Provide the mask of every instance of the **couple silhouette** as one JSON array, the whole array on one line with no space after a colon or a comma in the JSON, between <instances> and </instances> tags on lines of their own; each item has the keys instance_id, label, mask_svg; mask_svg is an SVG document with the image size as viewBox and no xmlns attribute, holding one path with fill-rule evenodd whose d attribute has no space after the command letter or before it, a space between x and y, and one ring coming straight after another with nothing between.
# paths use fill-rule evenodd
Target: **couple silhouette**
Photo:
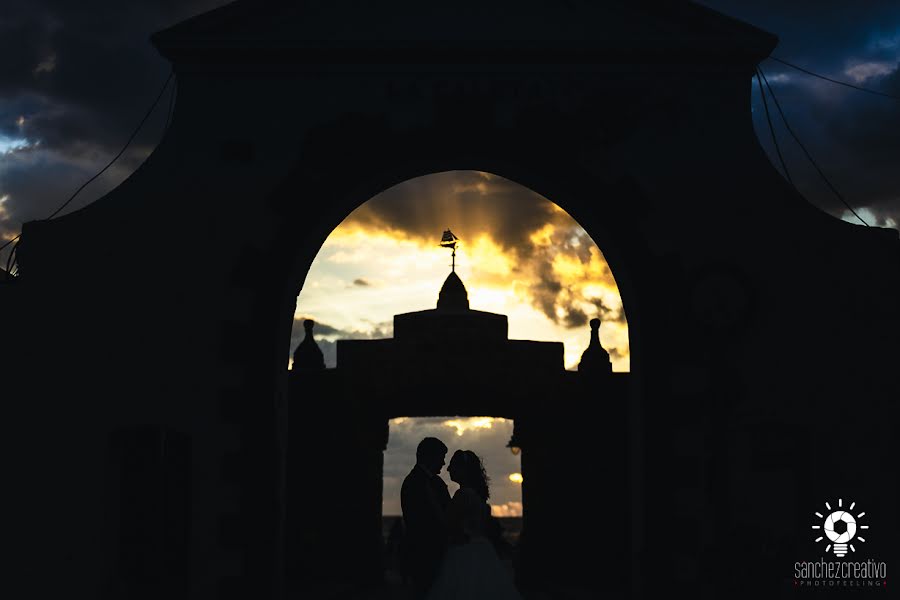
<instances>
[{"instance_id":1,"label":"couple silhouette","mask_svg":"<svg viewBox=\"0 0 900 600\"><path fill-rule=\"evenodd\" d=\"M480 458L470 450L456 450L446 468L451 479L460 486L451 499L447 486L439 474L444 465L448 447L436 437L426 437L419 443L416 453L416 464L404 480L401 490L401 503L405 532L402 554L406 570L412 580L415 600L522 600L495 549L500 534L490 513L488 478Z\"/></svg>"}]
</instances>

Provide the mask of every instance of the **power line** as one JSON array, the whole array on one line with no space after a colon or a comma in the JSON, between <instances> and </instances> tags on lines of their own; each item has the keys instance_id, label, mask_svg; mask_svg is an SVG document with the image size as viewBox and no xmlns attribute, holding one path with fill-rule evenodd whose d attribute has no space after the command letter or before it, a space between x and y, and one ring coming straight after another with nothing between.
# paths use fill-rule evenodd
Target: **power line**
<instances>
[{"instance_id":1,"label":"power line","mask_svg":"<svg viewBox=\"0 0 900 600\"><path fill-rule=\"evenodd\" d=\"M757 72L761 75L767 89L772 98L786 128L791 136L803 151L807 158L831 190L837 197L850 211L859 220L868 228L869 225L853 208L844 198L827 177L790 126L782 109L767 79L763 70L759 67Z\"/></svg>"},{"instance_id":2,"label":"power line","mask_svg":"<svg viewBox=\"0 0 900 600\"><path fill-rule=\"evenodd\" d=\"M804 68L770 55L768 58L812 76L822 79L829 82L872 94L900 101L900 96L898 96L858 86L850 83L838 80L816 73Z\"/></svg>"},{"instance_id":3,"label":"power line","mask_svg":"<svg viewBox=\"0 0 900 600\"><path fill-rule=\"evenodd\" d=\"M16 257L17 251L19 247L19 242L16 242L11 249L7 260L5 273L8 280L15 275L14 271L14 267L17 271ZM19 236L10 241L14 241L20 238L20 234Z\"/></svg>"},{"instance_id":4,"label":"power line","mask_svg":"<svg viewBox=\"0 0 900 600\"><path fill-rule=\"evenodd\" d=\"M0 247L0 251L1 251L18 240L21 236L21 233L12 238L5 243L1 246Z\"/></svg>"},{"instance_id":5,"label":"power line","mask_svg":"<svg viewBox=\"0 0 900 600\"><path fill-rule=\"evenodd\" d=\"M83 184L60 206L48 217L43 220L51 220L60 212L88 185L95 180L107 170L126 150L135 138L158 104L174 75L174 71L170 71L169 74L156 98L139 123L131 134L122 148L102 169ZM10 245L17 242L21 237L21 233L9 240L0 247L0 253ZM175 91L173 86L172 96L170 98L169 111L166 122L166 128L168 130L169 120L174 102L174 95ZM9 259L11 259L15 251L10 251Z\"/></svg>"},{"instance_id":6,"label":"power line","mask_svg":"<svg viewBox=\"0 0 900 600\"><path fill-rule=\"evenodd\" d=\"M79 187L67 200L48 217L44 220L51 220L60 212L88 185L95 180L107 170L125 151L134 139L144 124L150 116L162 97L170 82L174 75L174 71L171 70L162 88L153 103L130 136L120 151L96 174Z\"/></svg>"},{"instance_id":7,"label":"power line","mask_svg":"<svg viewBox=\"0 0 900 600\"><path fill-rule=\"evenodd\" d=\"M169 103L167 111L166 121L163 129L164 135L168 131L171 121L173 115L174 107L175 100L177 92L177 79L173 84L172 90L170 94Z\"/></svg>"},{"instance_id":8,"label":"power line","mask_svg":"<svg viewBox=\"0 0 900 600\"><path fill-rule=\"evenodd\" d=\"M760 72L757 67L756 77L762 100L769 129L777 155L784 171L785 176L789 183L796 189L796 187L791 177L785 161L781 152L770 116L768 105L763 84L760 78Z\"/></svg>"}]
</instances>

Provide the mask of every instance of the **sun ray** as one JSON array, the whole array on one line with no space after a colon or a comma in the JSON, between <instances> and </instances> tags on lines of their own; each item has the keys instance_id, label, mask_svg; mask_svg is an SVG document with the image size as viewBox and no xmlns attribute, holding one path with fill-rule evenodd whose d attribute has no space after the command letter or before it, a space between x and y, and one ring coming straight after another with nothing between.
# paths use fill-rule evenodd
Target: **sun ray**
<instances>
[{"instance_id":1,"label":"sun ray","mask_svg":"<svg viewBox=\"0 0 900 600\"><path fill-rule=\"evenodd\" d=\"M853 510L854 506L855 506L855 502L852 502L849 508L849 510Z\"/></svg>"},{"instance_id":2,"label":"sun ray","mask_svg":"<svg viewBox=\"0 0 900 600\"><path fill-rule=\"evenodd\" d=\"M824 518L824 517L821 513L817 512L815 512L816 516L818 516L820 518Z\"/></svg>"},{"instance_id":3,"label":"sun ray","mask_svg":"<svg viewBox=\"0 0 900 600\"><path fill-rule=\"evenodd\" d=\"M865 542L866 541L865 538L864 538L857 536L857 539L862 542Z\"/></svg>"},{"instance_id":4,"label":"sun ray","mask_svg":"<svg viewBox=\"0 0 900 600\"><path fill-rule=\"evenodd\" d=\"M825 505L826 507L829 511L832 510L830 504L827 502L825 502Z\"/></svg>"},{"instance_id":5,"label":"sun ray","mask_svg":"<svg viewBox=\"0 0 900 600\"><path fill-rule=\"evenodd\" d=\"M432 308L435 295L450 268L450 259L434 238L442 226L453 225L453 231L462 235L467 245L460 247L456 270L467 286L471 308L509 316L509 338L563 342L565 369L575 369L585 346L588 319L599 315L606 321L599 334L606 350L610 352L614 371L629 371L630 358L627 321L616 282L602 252L572 217L552 202L505 180L476 178L488 190L474 206L470 201L471 175L461 171L412 179L386 191L359 207L331 232L315 259L297 301L297 313L318 313L313 320L331 327L335 338L366 335L372 328L366 323L391 323L394 314ZM506 195L508 186L547 217L520 230L513 225L518 222L513 213L505 213L507 203L493 203L492 195ZM416 218L396 220L396 213L405 198L420 195L421 189L438 190L447 187L431 206L416 202ZM325 356L328 368L338 361L332 351ZM375 278L378 285L364 285Z\"/></svg>"},{"instance_id":6,"label":"sun ray","mask_svg":"<svg viewBox=\"0 0 900 600\"><path fill-rule=\"evenodd\" d=\"M857 514L857 518L861 518L866 514L865 512L861 512L858 516Z\"/></svg>"},{"instance_id":7,"label":"sun ray","mask_svg":"<svg viewBox=\"0 0 900 600\"><path fill-rule=\"evenodd\" d=\"M820 541L823 539L825 539L821 536L817 538L816 537L815 542L819 542Z\"/></svg>"}]
</instances>

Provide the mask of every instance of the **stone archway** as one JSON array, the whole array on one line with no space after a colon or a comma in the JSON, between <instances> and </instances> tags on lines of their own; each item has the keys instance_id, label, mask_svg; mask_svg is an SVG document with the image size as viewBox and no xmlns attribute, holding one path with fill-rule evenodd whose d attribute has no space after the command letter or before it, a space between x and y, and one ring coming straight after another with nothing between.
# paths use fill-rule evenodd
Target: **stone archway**
<instances>
[{"instance_id":1,"label":"stone archway","mask_svg":"<svg viewBox=\"0 0 900 600\"><path fill-rule=\"evenodd\" d=\"M377 551L354 555L348 548L369 547L380 529L381 505L381 455L387 442L386 421L396 416L484 415L501 416L517 421L517 437L524 442L532 509L528 510L525 528L530 542L529 567L519 570L536 578L542 564L569 562L574 570L589 574L593 569L575 569L577 561L565 552L542 556L550 548L579 548L577 540L554 537L554 527L570 534L589 535L593 523L589 515L577 524L551 515L565 512L560 500L577 501L570 490L563 490L561 473L588 475L592 466L581 460L589 446L594 457L614 455L618 464L593 467L598 477L625 487L628 374L617 372L611 380L582 385L576 373L564 372L561 343L506 341L506 317L469 309L469 303L445 325L440 299L437 310L394 316L394 338L372 342L344 340L337 368L318 375L322 356L310 357L312 372L296 372L298 361L295 353L288 413L294 416L288 430L288 520L289 574L295 579L305 576L338 577L333 565L339 564L344 579L355 573L362 580L377 580L379 575ZM325 529L314 523L304 527L305 515L329 512L329 504L316 505L303 489L309 480L325 482L341 500L341 511L354 517ZM574 446L560 434L566 427L546 424L540 413L547 404L563 415L578 414L584 424L599 424L603 418L616 421L621 438L608 434L591 439L590 431L569 424L567 429L584 433ZM460 348L461 363L451 354L437 353L427 340L452 340L466 321L465 330L490 332L484 340L472 339L473 348ZM304 423L333 423L340 419L356 439L335 440L330 434L315 431ZM334 478L332 469L315 470L330 459L336 465L357 464L355 484ZM430 391L454 380L466 394L440 403ZM594 507L597 513L617 509L630 492L619 488L615 506ZM594 396L607 407L604 415L581 403ZM440 293L443 300L451 280L466 290L456 275L449 276ZM327 539L329 530L342 541L338 545ZM368 417L354 424L355 414L368 413ZM318 456L315 467L304 457ZM589 328L584 325L584 344L589 338ZM454 368L443 366L446 360L454 361ZM626 519L619 519L616 525L627 526ZM416 335L416 327L426 328Z\"/></svg>"},{"instance_id":2,"label":"stone archway","mask_svg":"<svg viewBox=\"0 0 900 600\"><path fill-rule=\"evenodd\" d=\"M369 197L381 191L381 186L389 185L387 183L371 184L364 185L353 181L351 177L344 177L347 182L347 191L341 190L330 190L334 195L339 198L344 195L358 199L347 203L344 209L345 213L335 216L326 213L323 218L328 219L324 225L316 224L307 215L304 224L308 230L316 231L318 226L318 235L323 236L310 245L306 236L296 236L293 240L300 249L299 252L300 260L297 262L305 261L305 266L300 266L304 271L308 269L315 254L310 252L308 247L312 246L316 252L333 226L340 222L350 212ZM586 196L602 197L606 194L617 200L622 200L626 194L630 194L629 200L629 204L639 204L641 196L633 186L628 186L620 182L621 183L611 185L606 182L594 180L592 185L587 185L580 194ZM634 412L630 414L623 412L620 414L613 410L607 417L631 423L631 427L636 426L637 408L634 404L637 393L637 388L632 386L627 406ZM602 240L609 238L610 234L603 226L602 219L596 219L596 215L594 222L596 228L593 232L588 230L592 237L604 245ZM280 189L285 190L301 190L305 186L315 184L299 175L292 182L284 184ZM294 308L294 301L297 292L296 288L293 288L285 294L291 298L288 303L288 317L289 319L286 331L289 331L289 324L293 320ZM370 174L372 181L385 181L392 182L389 178L392 174L388 170L387 174L377 171ZM636 457L632 456L632 452L626 452L624 447L619 453L623 468L627 460L636 460ZM625 308L629 317L629 324L638 320L635 316L630 305ZM571 185L571 179L568 179L569 186L559 186L563 189L569 189L572 197L578 197L575 191L576 187ZM586 445L591 446L596 450L597 444L588 440L586 431L585 439L581 441ZM488 414L501 413L486 404L483 409L488 411ZM580 208L584 213L584 203L580 203L576 201L573 203L576 208ZM621 275L622 269L615 270L617 276L617 280L624 279ZM633 518L638 519L642 518L639 511L634 511ZM621 493L630 498L633 495L631 490ZM367 175L368 167L362 166L363 175ZM417 171L410 171L410 176L422 174ZM378 427L376 424L373 435L378 436ZM570 209L570 205L560 202L565 208ZM620 410L625 411L626 405L619 407ZM490 161L509 163L509 159L504 161ZM280 364L284 365L286 361L282 358ZM355 192L356 190L372 190L370 191ZM634 334L631 334L632 342L634 344ZM630 469L634 470L634 465L628 465ZM622 502L622 497L620 494L618 502ZM457 410L453 414L463 414ZM624 228L618 228L619 232L624 231ZM498 154L505 152L497 149ZM535 397L534 400L539 402L539 397ZM585 465L583 469L587 470L589 466ZM523 173L528 172L528 169L523 169ZM621 485L626 485L624 478ZM509 152L513 148L509 148L505 151ZM635 485L639 485L638 481L634 481ZM538 506L539 502L534 502L535 506ZM550 197L559 197L558 193L557 195ZM421 153L418 158L421 160ZM585 411L593 414L592 411ZM334 139L332 135L328 137ZM284 323L280 327L285 327ZM522 420L527 422L527 418ZM383 444L379 450L383 449ZM415 143L411 146L416 147ZM450 163L449 159L445 162ZM496 174L497 169L493 170ZM534 469L539 468L535 465ZM537 531L538 527L533 528ZM631 371L635 372L636 368ZM537 180L541 178L533 178ZM627 425L624 429L628 429ZM378 479L380 483L380 475Z\"/></svg>"},{"instance_id":3,"label":"stone archway","mask_svg":"<svg viewBox=\"0 0 900 600\"><path fill-rule=\"evenodd\" d=\"M542 152L531 151L532 134L493 127L460 129L458 118L414 131L394 130L381 119L340 118L311 132L304 141L296 165L266 197L268 236L262 244L252 240L238 253L234 268L236 303L248 309L240 320L231 315L227 326L234 341L225 351L253 347L252 357L244 352L226 357L244 377L221 393L225 419L241 429L241 448L233 450L234 460L246 465L274 465L269 469L245 470L236 483L250 494L231 520L252 531L257 541L243 539L241 546L262 568L267 554L274 560L282 546L283 512L268 525L258 523L262 507L282 505L285 428L279 425L281 443L271 436L275 423L280 422L288 392L286 361L296 297L311 263L328 234L351 211L377 193L398 182L428 173L459 169L483 170L514 180L553 200L573 216L599 245L616 277L628 319L632 362L626 415L621 418L628 430L628 494L633 529L640 530L644 514L641 497L645 479L638 441L648 384L644 378L647 368L647 323L655 320L639 299L659 296L668 278L658 272L657 263L640 226L638 210L646 205L645 195L627 174L611 169L593 170L582 167L584 147L573 147L570 152L555 151L572 133L566 129L554 127L551 111L540 131L546 136ZM266 398L270 393L275 402L247 406L247 398ZM267 265L263 271L251 272L253 265ZM376 144L376 140L390 140L390 147ZM264 548L264 553L249 550L254 547Z\"/></svg>"},{"instance_id":4,"label":"stone archway","mask_svg":"<svg viewBox=\"0 0 900 600\"><path fill-rule=\"evenodd\" d=\"M688 564L698 563L700 529L667 517L668 502L684 487L694 494L704 489L705 466L699 466L700 481L680 482L681 463L669 453L673 422L698 436L700 401L733 384L731 375L703 379L710 367L691 363L713 336L695 336L690 321L691 274L714 257L742 268L748 231L725 231L714 217L724 191L729 193L729 211L757 207L758 194L776 189L798 217L804 210L787 188L782 188L753 135L746 104L750 74L774 43L774 37L687 5L671 13L651 15L625 7L610 19L596 19L616 35L600 42L593 30L580 46L550 40L546 57L522 48L481 47L463 40L455 49L431 47L422 55L397 46L375 53L359 64L357 52L299 45L289 54L303 59L289 66L279 60L272 76L274 48L263 42L222 80L211 74L246 45L212 40L218 51L195 50L211 41L191 42L192 26L168 32L156 41L185 63L194 88L193 107L216 106L224 85L246 103L284 117L284 125L238 142L268 158L235 173L246 186L220 190L237 203L249 191L258 201L252 213L253 237L233 240L226 266L232 279L226 284L221 329L230 344L221 350L220 368L233 376L215 392L228 421L238 429L234 461L244 467L233 482L245 495L240 507L228 517L249 533L237 537L235 552L245 557L247 581L266 581L278 551L279 519L260 522L262 512L279 504L282 474L277 466L251 470L248 465L276 464L283 452L272 433L287 394L286 360L294 298L322 241L347 213L372 195L405 179L443 170L479 169L515 180L563 206L599 244L616 275L631 325L632 365L628 416L630 481L628 489L635 515L629 546L633 592L638 595L642 569L650 563L673 575L663 542L643 551L646 530L661 540L689 531L694 543L681 553ZM761 175L734 194L733 176L750 171ZM708 518L694 509L682 511L691 524ZM248 220L234 216L227 222L234 230L245 228ZM691 206L689 213L670 203L672 196ZM265 93L242 83L265 81ZM716 430L728 411L721 411L710 426ZM196 128L207 132L219 124L205 121ZM672 399L693 401L686 410ZM746 315L737 314L738 327L747 323ZM689 583L697 573L681 569ZM691 456L692 467L702 464L702 457ZM713 530L729 517L723 510Z\"/></svg>"}]
</instances>

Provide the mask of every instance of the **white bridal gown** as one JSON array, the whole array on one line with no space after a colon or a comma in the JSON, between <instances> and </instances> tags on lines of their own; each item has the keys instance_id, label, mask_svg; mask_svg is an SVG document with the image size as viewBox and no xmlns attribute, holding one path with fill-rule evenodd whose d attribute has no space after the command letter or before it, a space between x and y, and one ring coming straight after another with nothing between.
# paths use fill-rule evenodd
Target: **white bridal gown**
<instances>
[{"instance_id":1,"label":"white bridal gown","mask_svg":"<svg viewBox=\"0 0 900 600\"><path fill-rule=\"evenodd\" d=\"M476 493L469 488L460 488L453 497L452 508L462 515L462 527L468 538L468 543L449 545L438 575L427 596L427 600L523 600L513 584L512 576L498 556L491 541L484 535L485 525L484 509L490 510Z\"/></svg>"}]
</instances>

